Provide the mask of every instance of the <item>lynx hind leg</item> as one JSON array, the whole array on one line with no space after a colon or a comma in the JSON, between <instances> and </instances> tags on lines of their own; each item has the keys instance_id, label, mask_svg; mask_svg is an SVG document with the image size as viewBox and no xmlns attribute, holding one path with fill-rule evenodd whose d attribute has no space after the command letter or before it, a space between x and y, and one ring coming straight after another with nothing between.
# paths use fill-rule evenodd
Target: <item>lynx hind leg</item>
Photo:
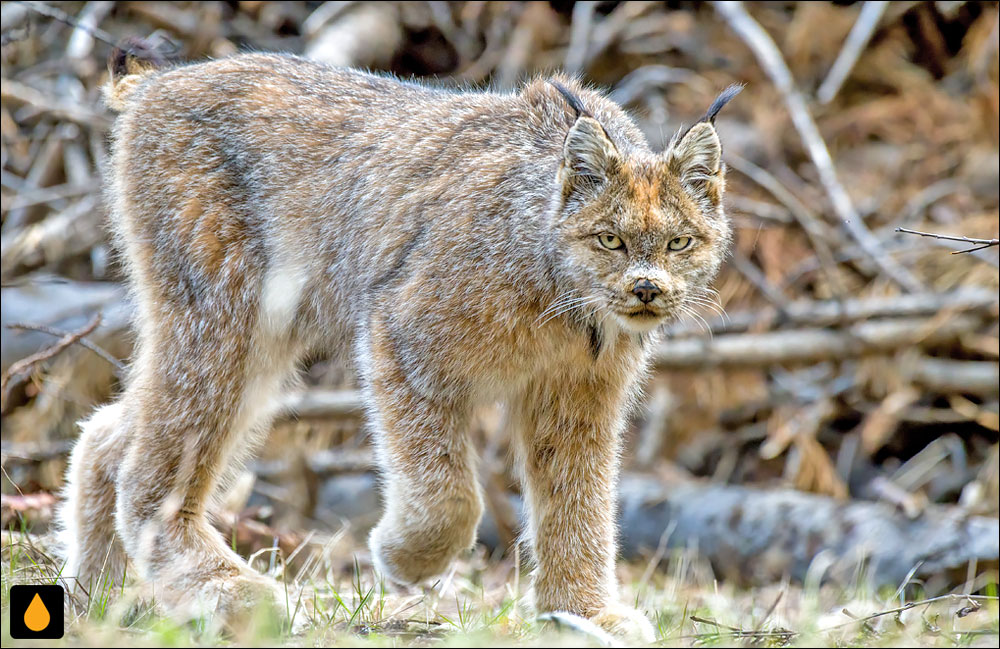
<instances>
[{"instance_id":1,"label":"lynx hind leg","mask_svg":"<svg viewBox=\"0 0 1000 649\"><path fill-rule=\"evenodd\" d=\"M359 363L364 375L382 480L385 512L368 540L377 573L392 581L404 584L418 584L443 573L461 552L473 546L483 506L476 468L476 454L467 433L468 414L463 407L431 400L413 391L391 347L376 328L367 357Z\"/></svg>"},{"instance_id":2,"label":"lynx hind leg","mask_svg":"<svg viewBox=\"0 0 1000 649\"><path fill-rule=\"evenodd\" d=\"M115 530L116 480L127 434L122 403L118 402L100 408L88 419L80 423L81 433L70 457L63 503L59 509L60 539L65 560L62 573L71 591L82 591L93 596L105 591L113 593L122 584L126 570L126 555Z\"/></svg>"},{"instance_id":3,"label":"lynx hind leg","mask_svg":"<svg viewBox=\"0 0 1000 649\"><path fill-rule=\"evenodd\" d=\"M135 378L125 396L135 414L129 446L125 451L117 482L117 527L128 554L143 577L153 583L156 596L180 617L217 613L216 620L235 629L262 605L280 618L286 612L284 592L276 582L254 571L209 523L208 512L228 466L251 444L254 433L266 425L297 359L292 352L260 331L247 305L233 304L223 313L208 316L187 314L162 314L157 318L160 331L190 326L191 317L211 322L212 327L198 327L198 335L179 329L172 335L142 333Z\"/></svg>"}]
</instances>

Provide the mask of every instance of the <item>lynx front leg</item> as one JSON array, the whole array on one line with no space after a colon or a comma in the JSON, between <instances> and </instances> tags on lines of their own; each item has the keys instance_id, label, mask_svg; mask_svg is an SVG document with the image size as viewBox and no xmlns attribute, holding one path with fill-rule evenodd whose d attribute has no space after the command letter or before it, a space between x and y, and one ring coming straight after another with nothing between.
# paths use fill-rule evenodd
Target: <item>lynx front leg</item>
<instances>
[{"instance_id":1,"label":"lynx front leg","mask_svg":"<svg viewBox=\"0 0 1000 649\"><path fill-rule=\"evenodd\" d=\"M529 529L536 565L533 581L538 612L566 611L589 618L609 631L636 641L652 641L653 627L641 613L619 603L615 570L616 548L616 490L619 448L624 402L615 386L595 380L573 385L564 381L557 385L533 386L524 405L518 443L526 480L526 493L530 510Z\"/></svg>"},{"instance_id":2,"label":"lynx front leg","mask_svg":"<svg viewBox=\"0 0 1000 649\"><path fill-rule=\"evenodd\" d=\"M476 469L476 456L466 431L468 414L463 404L433 399L417 393L405 375L394 352L375 329L367 356L363 361L367 396L370 401L377 454L384 482L385 513L369 539L372 557L377 570L388 579L401 583L415 584L444 573L455 556L473 545L483 507Z\"/></svg>"}]
</instances>

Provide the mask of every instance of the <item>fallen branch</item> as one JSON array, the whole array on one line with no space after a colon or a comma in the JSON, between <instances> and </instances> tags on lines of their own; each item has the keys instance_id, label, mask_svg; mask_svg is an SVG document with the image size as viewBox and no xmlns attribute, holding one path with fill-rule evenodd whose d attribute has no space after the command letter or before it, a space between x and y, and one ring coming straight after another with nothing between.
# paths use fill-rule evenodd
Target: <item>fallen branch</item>
<instances>
[{"instance_id":1,"label":"fallen branch","mask_svg":"<svg viewBox=\"0 0 1000 649\"><path fill-rule=\"evenodd\" d=\"M102 315L101 325L87 339L113 353L116 358L128 357L131 346L129 326L134 313L134 305L128 298L124 285L110 282L83 282L36 274L20 278L2 289L3 310L0 317L3 326L21 323L43 323L53 331L70 332L79 330L99 311ZM29 328L21 332L5 332L0 339L0 368L5 370L16 362L47 347L51 342L51 332Z\"/></svg>"},{"instance_id":2,"label":"fallen branch","mask_svg":"<svg viewBox=\"0 0 1000 649\"><path fill-rule=\"evenodd\" d=\"M0 498L0 525L6 530L12 525L20 527L17 523L18 519L23 519L33 525L37 522L45 523L51 519L57 500L53 494L43 493L15 494L3 494Z\"/></svg>"},{"instance_id":3,"label":"fallen branch","mask_svg":"<svg viewBox=\"0 0 1000 649\"><path fill-rule=\"evenodd\" d=\"M114 367L119 378L123 376L125 371L125 366L116 358L105 349L94 343L84 336L77 341L81 346L91 351L106 361ZM69 332L43 325L22 323L14 323L6 325L6 329L28 331L35 331L58 337L63 337L73 335Z\"/></svg>"},{"instance_id":4,"label":"fallen branch","mask_svg":"<svg viewBox=\"0 0 1000 649\"><path fill-rule=\"evenodd\" d=\"M964 334L975 331L982 321L980 317L964 314L939 323L929 318L907 318L861 322L837 330L823 329L804 329L777 331L757 334L736 334L717 336L710 339L669 339L663 342L654 355L654 363L658 368L697 370L715 366L764 366L852 358L875 353L887 353L905 347L942 344L954 341Z\"/></svg>"},{"instance_id":5,"label":"fallen branch","mask_svg":"<svg viewBox=\"0 0 1000 649\"><path fill-rule=\"evenodd\" d=\"M924 606L941 601L966 601L971 603L970 609L978 610L980 601L987 601L997 602L999 598L995 596L964 594L947 594L906 603L902 606L882 611L860 618L855 618L847 622L823 629L820 632L826 632L858 624L862 624L887 615L898 614L919 606ZM844 613L851 616L845 608ZM964 617L959 611L958 617Z\"/></svg>"},{"instance_id":6,"label":"fallen branch","mask_svg":"<svg viewBox=\"0 0 1000 649\"><path fill-rule=\"evenodd\" d=\"M965 287L951 292L909 294L893 296L880 296L840 300L799 300L786 304L782 314L775 309L759 309L729 313L724 317L709 319L710 330L714 335L744 332L751 330L768 330L779 326L796 327L827 327L880 318L929 316L943 311L989 313L996 311L998 301L997 294L990 290L976 287ZM704 334L702 330L695 326L679 323L668 328L666 332L670 338Z\"/></svg>"},{"instance_id":7,"label":"fallen branch","mask_svg":"<svg viewBox=\"0 0 1000 649\"><path fill-rule=\"evenodd\" d=\"M110 121L107 117L81 105L72 104L53 97L13 79L4 78L0 87L0 97L6 105L28 105L37 110L49 114L53 119L69 121L84 126L94 127L103 130L109 126Z\"/></svg>"},{"instance_id":8,"label":"fallen branch","mask_svg":"<svg viewBox=\"0 0 1000 649\"><path fill-rule=\"evenodd\" d=\"M96 22L90 15L91 11L84 10L85 20L80 20L55 7L50 6L45 3L39 2L23 1L17 3L34 12L75 28L74 35L77 30L84 32L90 36L112 47L116 47L118 43L111 35L96 26ZM111 3L96 3L110 5Z\"/></svg>"},{"instance_id":9,"label":"fallen branch","mask_svg":"<svg viewBox=\"0 0 1000 649\"><path fill-rule=\"evenodd\" d=\"M879 241L865 225L838 177L830 154L801 94L795 87L794 79L784 59L774 42L764 29L746 11L741 2L726 2L714 1L713 5L717 13L725 19L731 28L753 52L761 66L784 97L787 109L811 159L838 218L869 259L891 279L909 292L918 292L922 285L912 274L883 251Z\"/></svg>"},{"instance_id":10,"label":"fallen branch","mask_svg":"<svg viewBox=\"0 0 1000 649\"><path fill-rule=\"evenodd\" d=\"M81 329L63 336L57 343L11 365L0 379L0 395L2 395L2 403L0 403L0 412L5 412L12 379L29 373L38 364L54 357L96 329L102 320L99 312Z\"/></svg>"},{"instance_id":11,"label":"fallen branch","mask_svg":"<svg viewBox=\"0 0 1000 649\"><path fill-rule=\"evenodd\" d=\"M0 449L0 463L6 465L9 460L13 459L28 462L41 462L67 456L72 450L75 440L58 440L42 442L25 442L15 443L4 440Z\"/></svg>"},{"instance_id":12,"label":"fallen branch","mask_svg":"<svg viewBox=\"0 0 1000 649\"><path fill-rule=\"evenodd\" d=\"M842 49L830 70L826 78L817 90L816 97L820 103L827 104L831 102L854 67L857 60L874 33L883 14L888 6L888 2L881 0L869 0L864 3L856 21L845 41Z\"/></svg>"},{"instance_id":13,"label":"fallen branch","mask_svg":"<svg viewBox=\"0 0 1000 649\"><path fill-rule=\"evenodd\" d=\"M714 367L762 366L853 358L872 353L889 353L901 348L937 345L953 341L980 326L981 318L971 314L961 314L937 324L932 318L904 318L862 322L837 330L814 328L797 329L755 334L727 334L708 339L669 339L663 342L654 356L654 364L660 369L693 370ZM912 367L919 381L929 387L972 387L972 394L988 393L989 370L996 365L989 362L951 361L927 358ZM363 403L359 391L311 389L287 396L285 407L286 415L310 418L360 417L363 413Z\"/></svg>"},{"instance_id":14,"label":"fallen branch","mask_svg":"<svg viewBox=\"0 0 1000 649\"><path fill-rule=\"evenodd\" d=\"M914 382L934 392L941 394L957 393L962 394L970 394L984 397L995 396L1000 392L1000 366L994 361L971 361L934 358L919 358L905 365L908 374Z\"/></svg>"},{"instance_id":15,"label":"fallen branch","mask_svg":"<svg viewBox=\"0 0 1000 649\"><path fill-rule=\"evenodd\" d=\"M889 504L860 501L841 502L831 498L791 490L755 489L726 485L695 483L667 485L656 479L633 475L625 477L621 486L622 552L631 557L656 548L663 531L673 524L668 547L697 549L699 556L709 559L722 576L765 581L787 576L802 581L821 564L821 555L827 555L829 566L820 577L844 584L856 578L861 564L874 584L898 584L910 577L948 579L949 569L962 573L951 585L958 585L965 577L965 568L971 560L984 569L1000 560L996 539L1000 533L1000 522L995 518L970 515L958 507L930 506L912 521Z\"/></svg>"},{"instance_id":16,"label":"fallen branch","mask_svg":"<svg viewBox=\"0 0 1000 649\"><path fill-rule=\"evenodd\" d=\"M972 238L963 236L944 235L936 233L926 232L914 230L902 227L897 227L895 231L943 240L956 241L968 243L972 244L977 247L953 251L952 254L970 253L987 248L1000 245L1000 239L995 238L989 239Z\"/></svg>"},{"instance_id":17,"label":"fallen branch","mask_svg":"<svg viewBox=\"0 0 1000 649\"><path fill-rule=\"evenodd\" d=\"M952 341L978 327L981 318L973 314L959 314L943 323L935 323L932 318L904 318L863 322L837 330L813 328L787 330L756 334L739 333L719 335L711 339L680 338L664 340L653 358L658 368L696 370L701 368L725 366L765 366L779 364L808 362L832 358L847 359L870 353L887 353L905 347L939 344ZM925 358L910 367L917 381L932 388L967 388L971 394L989 394L989 380L996 363ZM361 394L354 390L335 390L315 388L289 394L283 401L284 417L319 418L362 417L364 410ZM872 304L848 304L840 317L863 317ZM917 311L916 296L906 296L906 300L892 305L902 313ZM825 308L798 314L812 317L815 321L838 316Z\"/></svg>"},{"instance_id":18,"label":"fallen branch","mask_svg":"<svg viewBox=\"0 0 1000 649\"><path fill-rule=\"evenodd\" d=\"M801 582L825 560L824 580L848 585L862 573L873 584L898 586L906 577L937 578L936 588L957 586L965 582L968 562L978 562L980 569L988 569L998 561L997 537L1000 533L1000 520L985 516L972 516L959 507L930 505L913 520L889 504L855 500L844 501L787 489L758 489L696 481L665 483L660 479L638 474L625 474L619 489L621 552L628 559L647 557L659 547L668 528L666 547L677 550L696 550L697 556L712 563L720 577L766 582L788 578ZM323 485L316 507L326 517L348 519L359 535L376 523L381 505L375 496L377 481L372 472L359 475L334 476ZM478 538L486 547L507 549L488 510L479 528ZM516 495L507 496L520 521L524 519L523 501Z\"/></svg>"},{"instance_id":19,"label":"fallen branch","mask_svg":"<svg viewBox=\"0 0 1000 649\"><path fill-rule=\"evenodd\" d=\"M824 223L777 179L774 175L750 161L732 153L727 153L726 160L727 164L752 180L771 194L790 212L808 238L821 268L835 296L840 298L847 292L842 280L838 273L835 258L828 241L831 235Z\"/></svg>"},{"instance_id":20,"label":"fallen branch","mask_svg":"<svg viewBox=\"0 0 1000 649\"><path fill-rule=\"evenodd\" d=\"M97 195L90 195L81 199L65 209L48 217L41 221L4 236L0 245L2 256L0 271L4 280L22 269L56 264L77 255L88 252L104 238L102 227L103 211L99 208Z\"/></svg>"},{"instance_id":21,"label":"fallen branch","mask_svg":"<svg viewBox=\"0 0 1000 649\"><path fill-rule=\"evenodd\" d=\"M363 412L363 403L360 393L354 390L343 390L311 389L290 394L285 400L282 409L286 416L295 416L305 418L322 418L352 416L360 416Z\"/></svg>"},{"instance_id":22,"label":"fallen branch","mask_svg":"<svg viewBox=\"0 0 1000 649\"><path fill-rule=\"evenodd\" d=\"M353 473L360 473L374 470L375 466L374 452L369 448L352 449L335 448L321 450L309 454L306 463L310 471L320 477L326 478L337 475ZM257 477L272 481L288 475L297 465L294 461L286 460L274 460L272 461L255 461L251 468Z\"/></svg>"}]
</instances>

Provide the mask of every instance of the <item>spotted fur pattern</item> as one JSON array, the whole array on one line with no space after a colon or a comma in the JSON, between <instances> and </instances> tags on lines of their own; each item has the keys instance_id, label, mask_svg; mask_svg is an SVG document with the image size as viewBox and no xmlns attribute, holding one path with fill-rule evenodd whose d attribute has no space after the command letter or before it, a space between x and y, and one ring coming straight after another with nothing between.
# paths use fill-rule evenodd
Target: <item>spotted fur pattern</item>
<instances>
[{"instance_id":1,"label":"spotted fur pattern","mask_svg":"<svg viewBox=\"0 0 1000 649\"><path fill-rule=\"evenodd\" d=\"M64 520L69 574L88 581L109 565L119 571L128 559L170 606L209 605L230 620L254 601L277 591L227 547L205 518L228 470L251 452L302 359L322 355L351 359L357 368L384 482L386 511L369 539L376 568L390 580L412 584L433 578L473 542L483 507L469 422L476 407L502 401L509 413L530 511L525 533L535 558L534 595L539 611L561 610L588 617L619 634L650 638L653 630L644 616L616 602L615 489L624 421L640 387L659 325L702 299L728 244L730 231L721 206L724 184L719 141L710 119L699 123L663 154L653 154L629 116L607 98L569 78L538 79L511 93L444 90L281 55L249 54L205 63L164 68L118 60L105 97L119 111L106 183L113 228L137 300L137 349L124 394L87 422L72 458ZM632 292L638 280L653 282L661 293L647 305Z\"/></svg>"}]
</instances>

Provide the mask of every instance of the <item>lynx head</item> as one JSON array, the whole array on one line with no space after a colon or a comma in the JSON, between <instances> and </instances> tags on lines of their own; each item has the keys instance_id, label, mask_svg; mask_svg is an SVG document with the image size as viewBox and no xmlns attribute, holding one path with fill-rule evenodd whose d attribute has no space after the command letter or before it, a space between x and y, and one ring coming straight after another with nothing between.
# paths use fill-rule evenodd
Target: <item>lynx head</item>
<instances>
[{"instance_id":1,"label":"lynx head","mask_svg":"<svg viewBox=\"0 0 1000 649\"><path fill-rule=\"evenodd\" d=\"M718 97L704 117L660 154L617 144L598 120L588 113L574 94L553 82L578 114L566 137L558 180L561 196L557 222L564 266L591 311L613 318L625 331L646 332L706 300L709 284L718 271L730 238L730 227L722 208L724 181L721 144L713 122L717 112L742 89L733 85Z\"/></svg>"}]
</instances>

